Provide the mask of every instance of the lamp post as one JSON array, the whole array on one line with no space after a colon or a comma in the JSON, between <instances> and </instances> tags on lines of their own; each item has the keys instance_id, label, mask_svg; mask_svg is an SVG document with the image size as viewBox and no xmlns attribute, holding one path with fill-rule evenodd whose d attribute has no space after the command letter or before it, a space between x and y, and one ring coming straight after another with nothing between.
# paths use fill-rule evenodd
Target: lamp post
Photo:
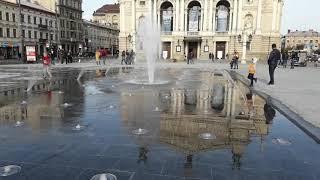
<instances>
[{"instance_id":1,"label":"lamp post","mask_svg":"<svg viewBox=\"0 0 320 180\"><path fill-rule=\"evenodd\" d=\"M19 25L20 32L21 44L21 60L25 61L24 60L24 37L22 23L23 22L22 17L22 13L21 0L17 0L18 5L19 9L19 20L20 18Z\"/></svg>"},{"instance_id":2,"label":"lamp post","mask_svg":"<svg viewBox=\"0 0 320 180\"><path fill-rule=\"evenodd\" d=\"M241 45L242 42L242 57L241 62L242 64L246 64L246 52L247 48L246 50L247 43L252 41L252 34L245 31L243 31L241 35L240 33L238 36L238 41Z\"/></svg>"}]
</instances>

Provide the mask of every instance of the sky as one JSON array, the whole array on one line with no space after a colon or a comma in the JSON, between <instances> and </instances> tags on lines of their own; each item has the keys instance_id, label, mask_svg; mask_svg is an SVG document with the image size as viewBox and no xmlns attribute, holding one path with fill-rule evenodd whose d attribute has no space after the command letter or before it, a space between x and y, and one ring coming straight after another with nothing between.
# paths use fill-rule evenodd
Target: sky
<instances>
[{"instance_id":1,"label":"sky","mask_svg":"<svg viewBox=\"0 0 320 180\"><path fill-rule=\"evenodd\" d=\"M312 29L320 31L320 14L318 10L320 6L320 0L303 0L305 1L297 0L284 0L283 18L282 23L282 27L281 31L284 35L288 29L295 30L307 30ZM92 17L93 12L105 4L110 3L114 3L118 0L83 0L84 18L90 20Z\"/></svg>"}]
</instances>

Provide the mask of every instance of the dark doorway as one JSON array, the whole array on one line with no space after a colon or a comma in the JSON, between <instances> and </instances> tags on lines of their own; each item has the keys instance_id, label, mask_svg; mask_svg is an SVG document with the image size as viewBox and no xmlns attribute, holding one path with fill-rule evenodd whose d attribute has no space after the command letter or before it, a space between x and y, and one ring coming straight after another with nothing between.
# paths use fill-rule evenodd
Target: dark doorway
<instances>
[{"instance_id":1,"label":"dark doorway","mask_svg":"<svg viewBox=\"0 0 320 180\"><path fill-rule=\"evenodd\" d=\"M225 59L226 53L226 42L216 42L216 56L214 57L218 58Z\"/></svg>"},{"instance_id":2,"label":"dark doorway","mask_svg":"<svg viewBox=\"0 0 320 180\"><path fill-rule=\"evenodd\" d=\"M163 42L162 49L162 51L167 51L167 59L170 59L171 57L171 42Z\"/></svg>"},{"instance_id":3,"label":"dark doorway","mask_svg":"<svg viewBox=\"0 0 320 180\"><path fill-rule=\"evenodd\" d=\"M197 58L197 54L198 42L189 42L188 51L188 53L192 51L194 55L194 58Z\"/></svg>"}]
</instances>

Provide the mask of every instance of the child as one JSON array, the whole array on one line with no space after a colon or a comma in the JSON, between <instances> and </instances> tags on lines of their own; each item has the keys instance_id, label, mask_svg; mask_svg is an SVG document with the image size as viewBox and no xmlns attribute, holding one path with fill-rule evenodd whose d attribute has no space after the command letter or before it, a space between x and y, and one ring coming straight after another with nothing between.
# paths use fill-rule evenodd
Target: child
<instances>
[{"instance_id":1,"label":"child","mask_svg":"<svg viewBox=\"0 0 320 180\"><path fill-rule=\"evenodd\" d=\"M252 62L249 64L248 69L249 73L248 75L248 79L249 79L251 80L250 87L253 87L253 79L256 83L257 82L257 78L254 77L254 76L256 72L255 65L254 61L256 60L252 59Z\"/></svg>"}]
</instances>

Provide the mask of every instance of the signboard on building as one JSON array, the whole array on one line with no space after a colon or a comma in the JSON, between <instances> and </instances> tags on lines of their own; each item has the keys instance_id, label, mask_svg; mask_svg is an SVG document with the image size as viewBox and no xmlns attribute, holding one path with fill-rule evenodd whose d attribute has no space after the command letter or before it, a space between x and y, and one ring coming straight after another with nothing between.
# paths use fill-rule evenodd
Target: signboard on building
<instances>
[{"instance_id":1,"label":"signboard on building","mask_svg":"<svg viewBox=\"0 0 320 180\"><path fill-rule=\"evenodd\" d=\"M193 8L189 10L189 31L193 32L198 31L199 31L199 23L200 7L194 6Z\"/></svg>"},{"instance_id":2,"label":"signboard on building","mask_svg":"<svg viewBox=\"0 0 320 180\"><path fill-rule=\"evenodd\" d=\"M35 46L26 46L26 51L27 61L36 61L36 51Z\"/></svg>"}]
</instances>

